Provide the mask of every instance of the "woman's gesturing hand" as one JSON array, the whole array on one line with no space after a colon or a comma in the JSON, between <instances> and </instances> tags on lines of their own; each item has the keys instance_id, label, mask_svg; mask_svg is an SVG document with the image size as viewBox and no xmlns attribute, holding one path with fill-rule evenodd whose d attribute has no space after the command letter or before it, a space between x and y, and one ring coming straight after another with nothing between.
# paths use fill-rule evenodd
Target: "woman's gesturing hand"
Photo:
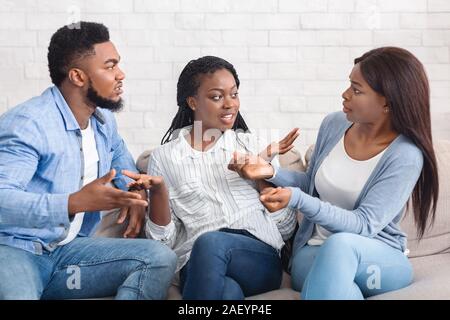
<instances>
[{"instance_id":1,"label":"woman's gesturing hand","mask_svg":"<svg viewBox=\"0 0 450 320\"><path fill-rule=\"evenodd\" d=\"M291 150L294 146L293 144L294 142L300 134L299 128L294 128L281 140L278 142L273 142L266 147L259 155L261 157L266 161L270 161L278 154L282 155Z\"/></svg>"},{"instance_id":2,"label":"woman's gesturing hand","mask_svg":"<svg viewBox=\"0 0 450 320\"><path fill-rule=\"evenodd\" d=\"M272 178L274 171L272 165L259 156L255 155L247 154L242 154L234 151L233 156L228 166L228 169L236 172L245 179L255 180Z\"/></svg>"}]
</instances>

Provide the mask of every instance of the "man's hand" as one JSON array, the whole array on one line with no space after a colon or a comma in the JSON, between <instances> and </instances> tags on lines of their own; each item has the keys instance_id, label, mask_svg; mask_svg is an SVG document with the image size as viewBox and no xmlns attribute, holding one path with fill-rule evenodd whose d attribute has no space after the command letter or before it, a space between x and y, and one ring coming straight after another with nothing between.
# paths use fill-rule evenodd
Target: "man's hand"
<instances>
[{"instance_id":1,"label":"man's hand","mask_svg":"<svg viewBox=\"0 0 450 320\"><path fill-rule=\"evenodd\" d=\"M247 154L241 154L234 151L233 157L228 166L228 169L236 172L243 178L252 180L267 179L272 177L274 173L274 170L271 164L267 162L259 156Z\"/></svg>"},{"instance_id":2,"label":"man's hand","mask_svg":"<svg viewBox=\"0 0 450 320\"><path fill-rule=\"evenodd\" d=\"M121 209L117 222L118 224L122 224L128 217L129 219L128 225L123 235L124 238L134 238L138 236L141 231L142 226L143 226L146 213L146 208L138 206L132 206L130 207L125 207ZM139 194L144 198L148 198L146 192L143 190L141 191L132 191Z\"/></svg>"},{"instance_id":3,"label":"man's hand","mask_svg":"<svg viewBox=\"0 0 450 320\"><path fill-rule=\"evenodd\" d=\"M123 169L122 173L132 179L135 180L129 184L129 190L151 190L150 197L150 213L149 218L155 223L159 225L166 225L170 223L171 219L169 204L168 192L163 179L161 176L151 176L143 174L137 174Z\"/></svg>"},{"instance_id":4,"label":"man's hand","mask_svg":"<svg viewBox=\"0 0 450 320\"><path fill-rule=\"evenodd\" d=\"M69 215L73 215L79 212L98 211L124 207L137 206L145 208L148 204L146 198L142 198L141 195L136 193L123 191L106 185L112 181L116 173L113 168L109 173L102 177L95 180L83 187L77 192L74 193L69 196L68 207Z\"/></svg>"},{"instance_id":5,"label":"man's hand","mask_svg":"<svg viewBox=\"0 0 450 320\"><path fill-rule=\"evenodd\" d=\"M269 212L274 212L284 208L288 205L291 197L291 190L288 188L284 188L278 187L276 188L266 188L262 191L260 195L260 199L264 206L267 208Z\"/></svg>"},{"instance_id":6,"label":"man's hand","mask_svg":"<svg viewBox=\"0 0 450 320\"><path fill-rule=\"evenodd\" d=\"M276 155L280 154L284 154L290 150L294 147L293 143L297 138L300 134L299 128L294 128L281 140L278 142L273 142L264 149L259 155L262 158L267 161L271 161Z\"/></svg>"}]
</instances>

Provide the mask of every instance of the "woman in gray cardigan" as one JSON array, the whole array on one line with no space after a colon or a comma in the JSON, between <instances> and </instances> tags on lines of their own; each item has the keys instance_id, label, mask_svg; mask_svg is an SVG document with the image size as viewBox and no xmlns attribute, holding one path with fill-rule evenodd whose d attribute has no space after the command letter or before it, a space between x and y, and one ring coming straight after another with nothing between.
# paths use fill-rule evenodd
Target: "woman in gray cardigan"
<instances>
[{"instance_id":1,"label":"woman in gray cardigan","mask_svg":"<svg viewBox=\"0 0 450 320\"><path fill-rule=\"evenodd\" d=\"M250 179L265 178L279 187L264 190L261 200L269 210L277 210L287 206L298 209L304 217L295 236L291 266L293 287L301 292L302 299L358 299L402 288L410 284L413 277L412 267L407 257L408 252L406 234L400 230L399 224L410 196L419 237L423 235L429 221L434 218L439 189L436 159L432 144L428 79L419 60L406 50L392 47L373 49L357 59L350 75L350 86L343 94L343 111L331 114L325 118L321 126L308 170L304 173L294 172L272 167L262 161L245 165L231 165L231 169Z\"/></svg>"}]
</instances>

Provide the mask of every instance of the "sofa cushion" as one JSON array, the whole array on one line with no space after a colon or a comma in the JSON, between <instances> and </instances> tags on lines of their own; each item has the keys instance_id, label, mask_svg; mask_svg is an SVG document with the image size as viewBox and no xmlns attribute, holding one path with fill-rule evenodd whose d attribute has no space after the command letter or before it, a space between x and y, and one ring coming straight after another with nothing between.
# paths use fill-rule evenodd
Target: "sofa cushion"
<instances>
[{"instance_id":1,"label":"sofa cushion","mask_svg":"<svg viewBox=\"0 0 450 320\"><path fill-rule=\"evenodd\" d=\"M450 253L445 253L424 257L410 258L414 271L414 276L413 283L409 286L402 289L370 297L369 299L378 300L390 299L394 300L401 299L446 299L446 300L450 298L450 274L449 270L450 260Z\"/></svg>"},{"instance_id":2,"label":"sofa cushion","mask_svg":"<svg viewBox=\"0 0 450 320\"><path fill-rule=\"evenodd\" d=\"M409 257L418 257L446 252L450 252L450 141L437 141L434 145L436 155L438 164L440 191L436 209L436 216L435 221L432 227L427 229L423 237L420 241L417 238L416 227L414 223L413 214L410 207L401 223L402 230L408 234L408 248L410 251Z\"/></svg>"},{"instance_id":3,"label":"sofa cushion","mask_svg":"<svg viewBox=\"0 0 450 320\"><path fill-rule=\"evenodd\" d=\"M291 280L290 275L283 271L282 281L280 289L274 290L260 294L244 298L247 300L300 300L300 293L291 289ZM178 286L173 285L169 288L168 293L167 300L178 300L182 299L182 297Z\"/></svg>"}]
</instances>

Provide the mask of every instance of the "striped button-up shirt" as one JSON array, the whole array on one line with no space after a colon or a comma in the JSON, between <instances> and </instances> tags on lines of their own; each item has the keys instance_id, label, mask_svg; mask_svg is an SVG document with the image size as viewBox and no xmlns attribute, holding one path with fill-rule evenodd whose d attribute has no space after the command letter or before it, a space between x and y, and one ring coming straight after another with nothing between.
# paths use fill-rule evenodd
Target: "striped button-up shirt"
<instances>
[{"instance_id":1,"label":"striped button-up shirt","mask_svg":"<svg viewBox=\"0 0 450 320\"><path fill-rule=\"evenodd\" d=\"M163 176L169 193L171 221L167 226L159 226L148 219L146 226L146 233L148 237L165 243L175 251L179 258L177 272L187 263L194 242L201 234L222 228L245 229L257 238L278 250L284 245L283 239L288 239L293 233L296 223L296 210L284 209L270 214L259 200L259 193L256 188L255 182L243 179L235 171L230 171L227 167L234 151L258 154L258 148L266 147L251 133L237 133L232 130L227 130L218 140L212 148L204 152L193 149L185 138L186 130L183 130L176 139L154 150L150 156L148 174L154 176ZM271 162L277 162L276 158Z\"/></svg>"}]
</instances>

